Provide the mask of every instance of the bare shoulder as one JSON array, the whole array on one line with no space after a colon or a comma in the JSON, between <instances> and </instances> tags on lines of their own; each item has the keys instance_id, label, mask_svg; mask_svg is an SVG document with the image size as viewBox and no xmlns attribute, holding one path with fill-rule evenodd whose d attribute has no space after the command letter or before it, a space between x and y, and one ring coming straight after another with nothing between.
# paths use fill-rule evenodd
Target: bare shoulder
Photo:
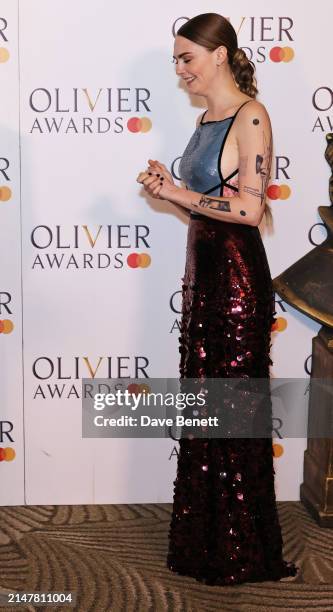
<instances>
[{"instance_id":1,"label":"bare shoulder","mask_svg":"<svg viewBox=\"0 0 333 612\"><path fill-rule=\"evenodd\" d=\"M243 126L245 124L250 120L255 126L262 122L265 126L270 124L270 119L269 114L264 104L254 99L246 103L240 110L238 114L238 123Z\"/></svg>"},{"instance_id":2,"label":"bare shoulder","mask_svg":"<svg viewBox=\"0 0 333 612\"><path fill-rule=\"evenodd\" d=\"M272 140L272 128L270 118L266 107L260 102L255 99L251 100L242 107L238 113L235 123L235 138L239 147L241 142L253 142L264 137L267 140Z\"/></svg>"}]
</instances>

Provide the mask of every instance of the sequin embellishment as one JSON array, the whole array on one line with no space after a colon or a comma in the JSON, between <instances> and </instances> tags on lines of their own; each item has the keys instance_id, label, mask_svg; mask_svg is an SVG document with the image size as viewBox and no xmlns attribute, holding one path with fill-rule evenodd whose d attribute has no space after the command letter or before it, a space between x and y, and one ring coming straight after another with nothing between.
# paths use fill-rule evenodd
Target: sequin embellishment
<instances>
[{"instance_id":1,"label":"sequin embellishment","mask_svg":"<svg viewBox=\"0 0 333 612\"><path fill-rule=\"evenodd\" d=\"M168 568L176 573L192 577L208 585L232 585L240 583L280 579L287 576L295 576L298 569L294 563L285 561L282 555L283 544L275 497L272 440L268 438L239 438L221 439L180 439L177 474L174 484L174 501L169 533ZM186 266L182 292L182 315L180 329L180 374L182 378L197 378L203 381L207 378L220 377L268 378L270 364L270 333L275 317L273 288L265 251L258 228L250 225L221 222L201 216L191 218L188 231Z\"/></svg>"}]
</instances>

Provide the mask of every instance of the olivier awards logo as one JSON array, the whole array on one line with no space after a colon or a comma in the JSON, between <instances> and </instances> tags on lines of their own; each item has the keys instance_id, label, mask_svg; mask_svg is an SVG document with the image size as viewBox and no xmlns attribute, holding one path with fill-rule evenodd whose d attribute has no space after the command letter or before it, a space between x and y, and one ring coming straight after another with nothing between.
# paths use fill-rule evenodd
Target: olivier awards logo
<instances>
[{"instance_id":1,"label":"olivier awards logo","mask_svg":"<svg viewBox=\"0 0 333 612\"><path fill-rule=\"evenodd\" d=\"M44 356L37 356L32 364L32 373L36 384L33 390L33 399L80 399L82 392L82 378L89 379L101 378L110 380L115 379L134 379L149 378L149 369L150 363L148 357L143 355L99 356ZM136 391L143 385L136 385Z\"/></svg>"},{"instance_id":2,"label":"olivier awards logo","mask_svg":"<svg viewBox=\"0 0 333 612\"><path fill-rule=\"evenodd\" d=\"M319 130L322 133L326 131L333 132L333 120L330 114L332 112L333 104L333 89L326 85L322 85L317 88L313 93L312 98L312 104L317 114L313 127L312 132Z\"/></svg>"},{"instance_id":3,"label":"olivier awards logo","mask_svg":"<svg viewBox=\"0 0 333 612\"><path fill-rule=\"evenodd\" d=\"M169 302L169 306L171 311L175 317L172 322L169 333L173 333L176 329L180 333L180 322L181 308L182 294L181 289L173 293L170 298Z\"/></svg>"},{"instance_id":4,"label":"olivier awards logo","mask_svg":"<svg viewBox=\"0 0 333 612\"><path fill-rule=\"evenodd\" d=\"M259 63L264 63L268 61L275 63L283 62L288 63L293 59L295 54L293 47L289 45L294 42L293 33L293 29L294 23L292 18L287 16L242 16L238 21L234 21L227 17L232 24L237 34L238 38L245 38L248 42L247 46L241 45L241 47L247 54L249 60ZM176 36L178 28L190 18L182 16L177 18L172 25L172 30L173 36Z\"/></svg>"},{"instance_id":5,"label":"olivier awards logo","mask_svg":"<svg viewBox=\"0 0 333 612\"><path fill-rule=\"evenodd\" d=\"M304 369L305 373L309 376L311 376L312 366L312 354L310 354L305 360L304 365Z\"/></svg>"},{"instance_id":6,"label":"olivier awards logo","mask_svg":"<svg viewBox=\"0 0 333 612\"><path fill-rule=\"evenodd\" d=\"M327 236L327 230L325 224L322 222L315 222L310 228L308 232L308 239L311 245L315 247L316 246L320 246L320 244L326 240Z\"/></svg>"},{"instance_id":7,"label":"olivier awards logo","mask_svg":"<svg viewBox=\"0 0 333 612\"><path fill-rule=\"evenodd\" d=\"M12 316L13 313L11 308L12 295L7 291L0 291L0 334L10 334L14 328L14 324L12 320L8 316Z\"/></svg>"},{"instance_id":8,"label":"olivier awards logo","mask_svg":"<svg viewBox=\"0 0 333 612\"><path fill-rule=\"evenodd\" d=\"M10 444L14 444L14 440L12 432L13 430L13 423L10 421L4 420L0 422L0 444L2 445L10 443ZM15 459L16 453L14 448L10 446L11 447L5 446L0 446L0 462L4 461L9 462Z\"/></svg>"},{"instance_id":9,"label":"olivier awards logo","mask_svg":"<svg viewBox=\"0 0 333 612\"><path fill-rule=\"evenodd\" d=\"M94 269L105 270L144 269L149 267L152 259L146 249L151 249L149 240L150 232L149 226L142 224L121 224L119 225L100 225L94 228L84 225L65 226L61 225L50 226L46 225L39 225L34 227L31 232L31 243L34 250L33 260L31 266L33 270L89 270Z\"/></svg>"},{"instance_id":10,"label":"olivier awards logo","mask_svg":"<svg viewBox=\"0 0 333 612\"><path fill-rule=\"evenodd\" d=\"M285 306L285 302L281 298L275 294L275 312L276 310L275 321L271 328L271 332L284 332L287 328L288 322L286 318L287 310Z\"/></svg>"},{"instance_id":11,"label":"olivier awards logo","mask_svg":"<svg viewBox=\"0 0 333 612\"><path fill-rule=\"evenodd\" d=\"M179 290L172 293L169 300L169 307L172 313L173 317L175 316L172 321L169 331L171 335L176 329L179 334L180 329L182 306L182 292L183 291ZM284 301L278 297L277 299L275 296L275 309L278 313L280 311L282 314L275 316L275 321L272 326L271 331L274 332L283 332L287 327L287 320L284 315L287 311Z\"/></svg>"},{"instance_id":12,"label":"olivier awards logo","mask_svg":"<svg viewBox=\"0 0 333 612\"><path fill-rule=\"evenodd\" d=\"M12 192L10 188L7 183L11 180L9 176L8 170L9 166L9 160L5 157L0 157L0 203L9 201L12 196Z\"/></svg>"},{"instance_id":13,"label":"olivier awards logo","mask_svg":"<svg viewBox=\"0 0 333 612\"><path fill-rule=\"evenodd\" d=\"M291 195L291 190L290 186L285 182L291 180L290 169L289 169L291 161L289 156L283 155L277 155L273 157L271 176L271 179L276 182L269 184L267 190L267 197L273 201L280 200L284 201L289 199Z\"/></svg>"},{"instance_id":14,"label":"olivier awards logo","mask_svg":"<svg viewBox=\"0 0 333 612\"><path fill-rule=\"evenodd\" d=\"M152 121L144 114L152 112L148 103L151 94L149 89L142 87L135 88L125 87L109 87L96 90L75 87L65 90L58 88L50 89L42 87L32 90L29 96L29 107L33 115L29 133L34 134L105 134L109 133L116 134L121 134L125 132L136 133L148 133L152 127ZM133 113L138 113L142 116L132 116Z\"/></svg>"},{"instance_id":15,"label":"olivier awards logo","mask_svg":"<svg viewBox=\"0 0 333 612\"><path fill-rule=\"evenodd\" d=\"M5 63L9 60L10 54L8 49L7 46L2 46L5 44L9 42L8 39L7 32L6 32L8 25L8 23L6 19L2 17L0 17L0 64Z\"/></svg>"}]
</instances>

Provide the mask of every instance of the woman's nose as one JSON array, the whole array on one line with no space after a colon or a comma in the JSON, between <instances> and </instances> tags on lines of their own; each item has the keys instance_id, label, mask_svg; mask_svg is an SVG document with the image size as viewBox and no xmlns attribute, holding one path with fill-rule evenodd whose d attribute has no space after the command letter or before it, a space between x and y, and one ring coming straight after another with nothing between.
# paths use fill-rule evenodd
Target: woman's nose
<instances>
[{"instance_id":1,"label":"woman's nose","mask_svg":"<svg viewBox=\"0 0 333 612\"><path fill-rule=\"evenodd\" d=\"M184 67L182 67L182 65L178 63L177 65L176 63L176 73L179 77L180 76L184 73Z\"/></svg>"}]
</instances>

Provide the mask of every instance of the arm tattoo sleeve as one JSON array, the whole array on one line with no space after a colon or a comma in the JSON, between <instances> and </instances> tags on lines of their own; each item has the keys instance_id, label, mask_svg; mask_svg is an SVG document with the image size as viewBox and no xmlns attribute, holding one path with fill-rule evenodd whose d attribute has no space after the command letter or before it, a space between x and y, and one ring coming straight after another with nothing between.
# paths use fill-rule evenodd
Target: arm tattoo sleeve
<instances>
[{"instance_id":1,"label":"arm tattoo sleeve","mask_svg":"<svg viewBox=\"0 0 333 612\"><path fill-rule=\"evenodd\" d=\"M267 141L267 139L263 133L263 154L257 154L256 159L256 174L260 174L261 182L261 192L258 191L261 201L261 206L265 201L266 191L268 183L270 176L271 163L272 155L272 140L271 135Z\"/></svg>"},{"instance_id":2,"label":"arm tattoo sleeve","mask_svg":"<svg viewBox=\"0 0 333 612\"><path fill-rule=\"evenodd\" d=\"M259 198L261 206L265 201L267 185L270 177L271 162L272 144L272 140L270 136L269 141L265 138L265 134L263 134L263 153L257 153L255 163L255 169L257 176L259 173L261 181L261 189L247 185L243 186L243 191Z\"/></svg>"},{"instance_id":3,"label":"arm tattoo sleeve","mask_svg":"<svg viewBox=\"0 0 333 612\"><path fill-rule=\"evenodd\" d=\"M207 208L228 212L231 212L230 203L229 201L221 200L217 200L213 198L210 198L204 195L202 195L199 201L199 203L194 203L194 206L198 207Z\"/></svg>"},{"instance_id":4,"label":"arm tattoo sleeve","mask_svg":"<svg viewBox=\"0 0 333 612\"><path fill-rule=\"evenodd\" d=\"M250 187L248 186L244 186L243 189L243 191L250 193L250 194L261 198L262 196L262 195L259 189Z\"/></svg>"}]
</instances>

